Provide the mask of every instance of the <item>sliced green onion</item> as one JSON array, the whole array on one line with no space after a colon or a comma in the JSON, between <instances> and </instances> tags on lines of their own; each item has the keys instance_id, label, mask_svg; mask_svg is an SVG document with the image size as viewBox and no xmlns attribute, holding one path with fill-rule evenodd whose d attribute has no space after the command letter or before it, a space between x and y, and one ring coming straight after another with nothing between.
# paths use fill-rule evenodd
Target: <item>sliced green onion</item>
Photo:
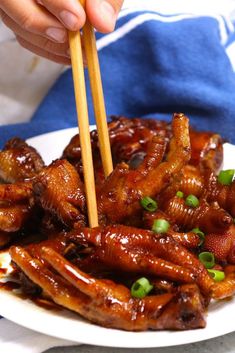
<instances>
[{"instance_id":1,"label":"sliced green onion","mask_svg":"<svg viewBox=\"0 0 235 353\"><path fill-rule=\"evenodd\" d=\"M207 270L211 277L217 282L224 280L225 276L225 273L222 271L210 269Z\"/></svg>"},{"instance_id":2,"label":"sliced green onion","mask_svg":"<svg viewBox=\"0 0 235 353\"><path fill-rule=\"evenodd\" d=\"M143 277L134 282L131 288L131 293L132 297L139 298L143 298L153 289L153 285L151 285L148 279L144 277Z\"/></svg>"},{"instance_id":3,"label":"sliced green onion","mask_svg":"<svg viewBox=\"0 0 235 353\"><path fill-rule=\"evenodd\" d=\"M199 254L199 259L207 269L211 269L215 264L215 261L214 254L209 252L203 252Z\"/></svg>"},{"instance_id":4,"label":"sliced green onion","mask_svg":"<svg viewBox=\"0 0 235 353\"><path fill-rule=\"evenodd\" d=\"M168 230L170 226L170 224L167 220L163 219L157 219L156 221L155 219L152 227L152 231L156 233L166 233Z\"/></svg>"},{"instance_id":5,"label":"sliced green onion","mask_svg":"<svg viewBox=\"0 0 235 353\"><path fill-rule=\"evenodd\" d=\"M189 194L185 200L185 204L188 206L195 208L199 206L199 201L197 197L191 194L190 195Z\"/></svg>"},{"instance_id":6,"label":"sliced green onion","mask_svg":"<svg viewBox=\"0 0 235 353\"><path fill-rule=\"evenodd\" d=\"M200 238L200 243L197 245L200 246L204 243L205 239L205 234L198 228L193 228L192 231L193 232L199 236Z\"/></svg>"},{"instance_id":7,"label":"sliced green onion","mask_svg":"<svg viewBox=\"0 0 235 353\"><path fill-rule=\"evenodd\" d=\"M181 191L177 191L176 194L177 197L182 198L184 197L184 193Z\"/></svg>"},{"instance_id":8,"label":"sliced green onion","mask_svg":"<svg viewBox=\"0 0 235 353\"><path fill-rule=\"evenodd\" d=\"M156 211L158 206L156 201L151 198L147 196L143 198L140 201L142 207L146 210L152 212Z\"/></svg>"},{"instance_id":9,"label":"sliced green onion","mask_svg":"<svg viewBox=\"0 0 235 353\"><path fill-rule=\"evenodd\" d=\"M218 176L218 182L223 185L230 185L232 182L234 177L235 171L234 169L230 169L228 170L224 170L220 171L219 175Z\"/></svg>"}]
</instances>

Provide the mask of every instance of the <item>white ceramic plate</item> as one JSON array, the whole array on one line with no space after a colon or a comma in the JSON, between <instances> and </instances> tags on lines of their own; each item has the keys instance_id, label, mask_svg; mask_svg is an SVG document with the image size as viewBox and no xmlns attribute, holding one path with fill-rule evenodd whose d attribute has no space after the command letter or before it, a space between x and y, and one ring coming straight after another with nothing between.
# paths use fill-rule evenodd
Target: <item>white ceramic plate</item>
<instances>
[{"instance_id":1,"label":"white ceramic plate","mask_svg":"<svg viewBox=\"0 0 235 353\"><path fill-rule=\"evenodd\" d=\"M127 332L119 330L108 329L94 325L82 319L76 314L65 310L61 311L50 311L36 305L29 300L22 299L12 292L2 290L0 293L0 314L6 318L16 323L41 333L81 343L114 347L131 348L163 347L191 343L208 339L235 331L235 324L231 314L235 312L235 297L229 301L217 302L213 302L209 308L206 328L197 330L173 332L167 331ZM71 138L78 130L74 128L45 134L28 140L29 143L35 147L40 152L46 163L50 163L54 159L58 158ZM235 146L226 144L225 148L224 169L235 168ZM0 255L0 262L8 267L9 263L9 255Z\"/></svg>"}]
</instances>

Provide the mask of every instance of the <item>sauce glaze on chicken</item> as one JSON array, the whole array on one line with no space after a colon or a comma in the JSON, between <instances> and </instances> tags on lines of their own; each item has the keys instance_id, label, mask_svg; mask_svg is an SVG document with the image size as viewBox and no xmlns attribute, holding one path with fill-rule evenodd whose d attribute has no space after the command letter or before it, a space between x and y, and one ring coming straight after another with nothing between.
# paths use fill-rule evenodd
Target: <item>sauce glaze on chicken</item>
<instances>
[{"instance_id":1,"label":"sauce glaze on chicken","mask_svg":"<svg viewBox=\"0 0 235 353\"><path fill-rule=\"evenodd\" d=\"M91 132L91 137L95 168L99 222L99 227L91 229L87 224L86 201L84 190L79 135L74 136L60 158L46 167L38 152L23 141L16 138L9 141L0 153L0 176L2 180L0 187L0 247L9 249L15 271L21 282L23 291L31 296L46 298L78 314L94 323L107 327L132 331L169 329L176 330L194 329L206 327L205 313L211 299L218 300L232 296L235 292L235 185L233 180L230 185L220 185L217 176L223 160L223 150L222 139L218 134L195 131L189 127L188 118L182 113L173 115L172 123L148 119L114 117L108 125L115 169L106 180L103 175L96 131ZM225 277L222 281L215 281L197 256L201 251L209 251L214 254L216 262L213 268L224 271ZM151 292L143 297L134 297L130 288L139 277L147 277L151 284ZM142 201L146 196L156 201L157 208L153 211L142 208ZM167 221L170 227L164 232L158 232L152 227L157 220ZM199 205L193 206L184 201L190 194L197 198ZM200 236L200 232L206 234L203 242Z\"/></svg>"}]
</instances>

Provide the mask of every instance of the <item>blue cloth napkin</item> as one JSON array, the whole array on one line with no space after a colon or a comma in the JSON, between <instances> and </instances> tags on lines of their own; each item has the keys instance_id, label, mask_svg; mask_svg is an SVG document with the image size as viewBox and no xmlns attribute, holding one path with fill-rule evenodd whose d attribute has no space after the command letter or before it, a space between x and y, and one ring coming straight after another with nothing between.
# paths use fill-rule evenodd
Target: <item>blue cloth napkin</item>
<instances>
[{"instance_id":1,"label":"blue cloth napkin","mask_svg":"<svg viewBox=\"0 0 235 353\"><path fill-rule=\"evenodd\" d=\"M99 54L107 112L108 117L113 114L129 116L154 117L170 120L173 112L183 112L189 116L191 125L199 129L217 131L231 142L235 144L234 122L235 110L235 31L232 22L219 15L203 16L183 13L165 16L153 11L134 11L120 16L114 33L106 35L97 34ZM16 135L26 138L50 131L75 126L77 122L76 117L71 69L68 69L57 81L41 104L29 123L18 124L0 127L0 141L2 145L8 138ZM95 124L90 92L88 94L88 101L90 113L90 123ZM86 72L87 87L90 91Z\"/></svg>"}]
</instances>

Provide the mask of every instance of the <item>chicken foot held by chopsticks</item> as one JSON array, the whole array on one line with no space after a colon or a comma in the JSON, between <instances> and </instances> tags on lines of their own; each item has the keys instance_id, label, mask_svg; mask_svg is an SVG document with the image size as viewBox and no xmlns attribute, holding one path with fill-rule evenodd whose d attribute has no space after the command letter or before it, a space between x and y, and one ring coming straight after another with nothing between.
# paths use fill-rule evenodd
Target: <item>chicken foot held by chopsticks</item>
<instances>
[{"instance_id":1,"label":"chicken foot held by chopsticks","mask_svg":"<svg viewBox=\"0 0 235 353\"><path fill-rule=\"evenodd\" d=\"M141 162L145 156L150 142L155 135L161 136L167 141L167 151L169 142L172 136L172 130L171 123L155 119L132 118L128 118L121 116L112 116L108 125L110 141L114 166L122 162L128 163L131 167L136 168ZM221 166L223 158L223 143L221 136L212 132L201 132L193 130L191 126L190 131L190 140L192 153L189 164L201 168L209 168L215 171L219 170ZM81 154L80 141L79 135L75 135L63 152L63 157L76 166L76 169L82 174ZM96 179L99 184L99 177L103 179L102 174L101 159L99 150L98 135L97 130L93 130L90 135L92 144L93 156Z\"/></svg>"},{"instance_id":2,"label":"chicken foot held by chopsticks","mask_svg":"<svg viewBox=\"0 0 235 353\"><path fill-rule=\"evenodd\" d=\"M98 207L101 223L111 222L112 223L121 223L129 222L130 217L137 216L137 218L131 221L138 222L138 216L141 209L140 200L145 196L154 196L160 192L170 181L173 174L178 172L190 159L190 146L188 126L188 119L182 114L175 114L172 121L173 137L170 144L170 148L166 161L161 162L166 148L166 141L159 136L154 137L149 150L150 155L147 154L142 164L135 170L130 170L128 166L124 163L117 165L114 171L103 184L98 194Z\"/></svg>"}]
</instances>

